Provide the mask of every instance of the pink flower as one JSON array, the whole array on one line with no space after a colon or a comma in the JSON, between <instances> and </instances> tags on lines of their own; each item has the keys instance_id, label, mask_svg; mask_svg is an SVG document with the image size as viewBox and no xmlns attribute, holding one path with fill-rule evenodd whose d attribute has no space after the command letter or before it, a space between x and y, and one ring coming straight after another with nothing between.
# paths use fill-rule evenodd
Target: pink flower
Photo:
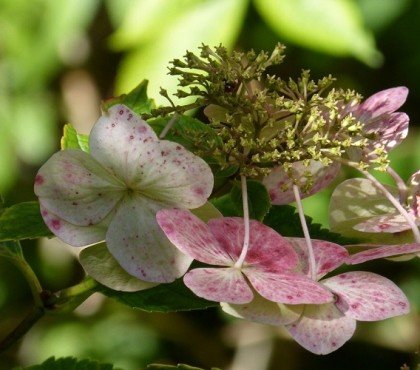
<instances>
[{"instance_id":1,"label":"pink flower","mask_svg":"<svg viewBox=\"0 0 420 370\"><path fill-rule=\"evenodd\" d=\"M294 271L298 263L298 258L291 244L284 238L270 228L256 221L250 221L250 240L249 249L242 266L236 265L243 246L244 232L243 218L226 218L212 219L206 224L186 210L170 209L165 209L157 212L157 221L168 238L177 248L190 257L207 264L222 266L216 268L212 267L198 268L189 271L184 277L184 282L196 295L213 301L240 304L251 302L254 296L254 289L263 297L271 301L292 304L310 303L317 304L329 302L333 299L332 294L327 290L301 273Z\"/></svg>"},{"instance_id":2,"label":"pink flower","mask_svg":"<svg viewBox=\"0 0 420 370\"><path fill-rule=\"evenodd\" d=\"M352 271L321 280L320 283L331 290L336 296L336 302L319 305L308 305L303 309L303 313L299 319L293 323L286 326L290 333L299 344L310 351L317 354L328 354L339 348L352 337L356 327L356 321L376 321L399 315L409 313L409 303L403 292L391 281L379 275L373 273L360 271ZM347 260L347 251L339 245L329 246L328 250L319 243L314 243L314 252L316 261L322 260L323 264L317 263L318 273L318 278L323 276ZM307 260L306 244L300 243L300 245L295 244L296 249L300 250L301 259Z\"/></svg>"},{"instance_id":3,"label":"pink flower","mask_svg":"<svg viewBox=\"0 0 420 370\"><path fill-rule=\"evenodd\" d=\"M395 111L405 103L409 90L405 87L396 87L381 91L373 95L360 104L353 108L351 114L363 124L363 128L364 136L372 137L368 142L365 152L368 157L372 156L375 149L382 148L387 152L402 142L408 133L409 117L404 113ZM365 155L357 151L351 151L351 160L358 161Z\"/></svg>"},{"instance_id":4,"label":"pink flower","mask_svg":"<svg viewBox=\"0 0 420 370\"><path fill-rule=\"evenodd\" d=\"M295 201L295 199L292 187L295 183L299 187L303 198L310 196L316 193L329 185L339 173L340 167L339 163L335 162L327 166L318 161L310 160L308 166L305 166L303 161L299 161L292 164L291 172L288 175L281 166L274 168L262 181L269 193L272 204L278 205L287 204ZM312 183L306 191L308 185L308 176Z\"/></svg>"},{"instance_id":5,"label":"pink flower","mask_svg":"<svg viewBox=\"0 0 420 370\"><path fill-rule=\"evenodd\" d=\"M213 188L213 176L209 167L203 160L176 143L159 139L148 124L123 105L114 105L104 114L93 127L89 140L90 154L79 150L64 150L54 154L40 169L35 180L35 192L39 199L44 220L53 233L65 242L74 246L84 246L106 240L108 250L118 262L130 275L149 282L169 282L181 276L187 271L192 259L182 253L170 243L157 224L155 216L158 209L175 207L196 208L205 203Z\"/></svg>"},{"instance_id":6,"label":"pink flower","mask_svg":"<svg viewBox=\"0 0 420 370\"><path fill-rule=\"evenodd\" d=\"M409 312L409 303L402 291L391 281L379 275L360 271L343 273L326 279L321 278L347 261L348 255L346 249L336 244L312 239L317 271L317 279L322 279L319 283L329 289L336 297L335 302L295 306L285 305L278 305L258 297L248 304L239 305L229 304L222 304L223 310L235 316L259 322L277 325L283 324L298 343L311 352L318 354L327 354L336 350L352 337L356 327L356 321L377 321ZM299 238L288 238L299 256L301 271L309 276L309 271L307 249L305 241Z\"/></svg>"}]
</instances>

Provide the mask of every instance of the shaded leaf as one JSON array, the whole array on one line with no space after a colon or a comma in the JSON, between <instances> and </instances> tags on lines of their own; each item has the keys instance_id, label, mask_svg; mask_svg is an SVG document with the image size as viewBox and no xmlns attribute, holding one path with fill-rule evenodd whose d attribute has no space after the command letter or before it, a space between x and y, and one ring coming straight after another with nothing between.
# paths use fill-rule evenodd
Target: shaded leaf
<instances>
[{"instance_id":1,"label":"shaded leaf","mask_svg":"<svg viewBox=\"0 0 420 370\"><path fill-rule=\"evenodd\" d=\"M68 357L55 359L55 357L51 357L41 364L27 367L24 368L22 367L15 368L14 370L123 370L115 368L112 364L102 364L96 361L88 360L79 360L72 357Z\"/></svg>"},{"instance_id":2,"label":"shaded leaf","mask_svg":"<svg viewBox=\"0 0 420 370\"><path fill-rule=\"evenodd\" d=\"M183 311L204 309L218 306L218 303L208 301L198 297L193 293L183 284L182 279L179 279L174 282L169 284L162 284L156 287L144 291L129 293L112 290L103 286L98 287L98 291L113 299L130 307L150 312L164 312Z\"/></svg>"},{"instance_id":3,"label":"shaded leaf","mask_svg":"<svg viewBox=\"0 0 420 370\"><path fill-rule=\"evenodd\" d=\"M52 236L52 234L42 219L40 212L39 203L35 200L30 202L25 202L17 204L5 209L0 216L0 241L20 240L25 239L30 239L47 236Z\"/></svg>"},{"instance_id":4,"label":"shaded leaf","mask_svg":"<svg viewBox=\"0 0 420 370\"><path fill-rule=\"evenodd\" d=\"M6 257L9 258L23 258L23 254L22 249L19 243L15 242L7 241L9 242L0 243L0 256Z\"/></svg>"},{"instance_id":5,"label":"shaded leaf","mask_svg":"<svg viewBox=\"0 0 420 370\"><path fill-rule=\"evenodd\" d=\"M247 180L248 203L249 209L250 218L255 219L262 221L270 209L271 205L270 198L266 188L261 182L253 180ZM231 189L231 198L238 215L243 216L242 193L240 186L237 184Z\"/></svg>"},{"instance_id":6,"label":"shaded leaf","mask_svg":"<svg viewBox=\"0 0 420 370\"><path fill-rule=\"evenodd\" d=\"M264 220L264 223L278 232L283 236L292 237L303 237L303 234L299 216L295 207L288 205L283 205L279 206L273 205ZM305 216L306 222L308 226L311 238L333 242L339 244L349 244L355 242L355 239L346 238L337 233L329 231L328 229L323 228L321 224L313 223L312 217Z\"/></svg>"},{"instance_id":7,"label":"shaded leaf","mask_svg":"<svg viewBox=\"0 0 420 370\"><path fill-rule=\"evenodd\" d=\"M126 106L139 115L152 113L150 112L155 106L153 99L148 99L147 92L148 80L142 80L136 87L127 94L123 94L117 97L109 99L102 104L103 111L107 111L111 106L118 104L122 104Z\"/></svg>"},{"instance_id":8,"label":"shaded leaf","mask_svg":"<svg viewBox=\"0 0 420 370\"><path fill-rule=\"evenodd\" d=\"M205 369L194 367L189 365L183 364L172 365L156 364L151 364L147 366L147 370L203 370ZM211 370L219 370L221 369L215 368L211 368Z\"/></svg>"}]
</instances>

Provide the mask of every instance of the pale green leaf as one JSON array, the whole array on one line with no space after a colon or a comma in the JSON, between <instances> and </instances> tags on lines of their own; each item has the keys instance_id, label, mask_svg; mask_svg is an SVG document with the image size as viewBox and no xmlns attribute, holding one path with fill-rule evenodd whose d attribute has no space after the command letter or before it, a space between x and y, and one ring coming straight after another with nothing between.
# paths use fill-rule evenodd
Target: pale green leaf
<instances>
[{"instance_id":1,"label":"pale green leaf","mask_svg":"<svg viewBox=\"0 0 420 370\"><path fill-rule=\"evenodd\" d=\"M123 269L109 252L105 244L101 243L84 249L80 252L79 259L81 264L87 273L87 274L100 283L114 290L130 292L148 289L159 284L147 282L138 279L129 274Z\"/></svg>"},{"instance_id":2,"label":"pale green leaf","mask_svg":"<svg viewBox=\"0 0 420 370\"><path fill-rule=\"evenodd\" d=\"M173 0L145 0L131 2L125 14L126 18L115 34L112 44L121 43L130 46L130 50L123 60L117 78L117 93L121 93L131 90L137 82L146 78L150 81L149 94L156 99L157 104L168 103L165 99L159 95L159 90L162 85L171 93L176 91L177 79L167 74L168 61L182 57L186 50L196 51L201 44L217 45L221 43L231 49L237 37L244 18L248 0L205 0L201 1ZM138 8L147 7L150 13L140 13ZM149 27L144 27L145 24L154 23ZM158 18L152 15L158 13ZM135 27L131 28L132 23Z\"/></svg>"},{"instance_id":3,"label":"pale green leaf","mask_svg":"<svg viewBox=\"0 0 420 370\"><path fill-rule=\"evenodd\" d=\"M81 134L77 133L76 129L70 124L66 124L63 129L63 135L61 139L61 150L70 149L80 149L86 152L89 152L89 139L88 135Z\"/></svg>"},{"instance_id":4,"label":"pale green leaf","mask_svg":"<svg viewBox=\"0 0 420 370\"><path fill-rule=\"evenodd\" d=\"M207 201L204 205L198 208L193 209L189 210L196 216L202 220L202 221L207 222L211 219L223 217L223 216L219 210L211 203Z\"/></svg>"},{"instance_id":5,"label":"pale green leaf","mask_svg":"<svg viewBox=\"0 0 420 370\"><path fill-rule=\"evenodd\" d=\"M338 56L353 56L371 66L378 66L382 59L380 52L376 49L373 34L364 27L360 10L352 0L255 0L254 2L261 15L272 28L280 37L304 47Z\"/></svg>"}]
</instances>

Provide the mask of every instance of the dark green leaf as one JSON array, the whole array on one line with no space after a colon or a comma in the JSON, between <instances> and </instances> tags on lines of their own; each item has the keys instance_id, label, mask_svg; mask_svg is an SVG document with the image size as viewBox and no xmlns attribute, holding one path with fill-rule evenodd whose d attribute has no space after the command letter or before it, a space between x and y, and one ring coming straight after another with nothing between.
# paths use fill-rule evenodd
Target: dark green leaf
<instances>
[{"instance_id":1,"label":"dark green leaf","mask_svg":"<svg viewBox=\"0 0 420 370\"><path fill-rule=\"evenodd\" d=\"M52 234L42 219L40 212L39 203L36 201L31 201L17 204L5 209L0 216L0 242L14 240L31 239L46 236L52 236Z\"/></svg>"},{"instance_id":2,"label":"dark green leaf","mask_svg":"<svg viewBox=\"0 0 420 370\"><path fill-rule=\"evenodd\" d=\"M155 364L151 364L147 366L147 370L204 370L204 369L183 364L173 365Z\"/></svg>"},{"instance_id":3,"label":"dark green leaf","mask_svg":"<svg viewBox=\"0 0 420 370\"><path fill-rule=\"evenodd\" d=\"M265 186L261 182L254 180L247 180L248 203L249 209L250 218L262 221L267 213L270 209L271 205L270 198ZM231 198L234 205L238 214L241 216L243 215L242 194L240 186L241 185L235 184L231 191Z\"/></svg>"},{"instance_id":4,"label":"dark green leaf","mask_svg":"<svg viewBox=\"0 0 420 370\"><path fill-rule=\"evenodd\" d=\"M102 107L103 110L106 111L112 106L118 104L123 104L125 105L139 115L152 113L150 112L155 106L154 101L148 98L147 93L148 80L143 80L140 84L127 94L121 95L103 102Z\"/></svg>"},{"instance_id":5,"label":"dark green leaf","mask_svg":"<svg viewBox=\"0 0 420 370\"><path fill-rule=\"evenodd\" d=\"M57 359L51 357L41 364L23 368L21 367L16 368L13 370L123 370L115 368L112 364L102 364L96 361L88 360L78 360L72 357L61 358Z\"/></svg>"},{"instance_id":6,"label":"dark green leaf","mask_svg":"<svg viewBox=\"0 0 420 370\"><path fill-rule=\"evenodd\" d=\"M9 258L23 258L23 254L22 249L19 243L17 242L7 241L9 242L0 243L0 256L6 257Z\"/></svg>"},{"instance_id":7,"label":"dark green leaf","mask_svg":"<svg viewBox=\"0 0 420 370\"><path fill-rule=\"evenodd\" d=\"M291 237L303 237L302 229L299 217L296 208L288 205L283 205L279 206L273 205L264 220L264 223L284 236ZM340 244L349 244L355 242L355 240L346 238L336 233L330 231L324 228L319 224L313 223L312 217L305 216L306 221L308 226L311 238L324 240Z\"/></svg>"},{"instance_id":8,"label":"dark green leaf","mask_svg":"<svg viewBox=\"0 0 420 370\"><path fill-rule=\"evenodd\" d=\"M150 289L137 292L121 292L110 289L103 286L99 286L98 291L128 306L150 312L164 312L183 311L204 309L218 306L218 302L211 302L198 297L193 293L183 284L182 279L179 279L174 282L169 284L162 284Z\"/></svg>"},{"instance_id":9,"label":"dark green leaf","mask_svg":"<svg viewBox=\"0 0 420 370\"><path fill-rule=\"evenodd\" d=\"M237 208L232 200L230 192L220 197L211 199L210 202L222 213L224 217L240 217L242 211L237 209Z\"/></svg>"},{"instance_id":10,"label":"dark green leaf","mask_svg":"<svg viewBox=\"0 0 420 370\"><path fill-rule=\"evenodd\" d=\"M63 135L61 139L61 149L80 149L86 152L89 152L89 136L87 135L77 133L76 129L70 124L66 124L63 129Z\"/></svg>"}]
</instances>

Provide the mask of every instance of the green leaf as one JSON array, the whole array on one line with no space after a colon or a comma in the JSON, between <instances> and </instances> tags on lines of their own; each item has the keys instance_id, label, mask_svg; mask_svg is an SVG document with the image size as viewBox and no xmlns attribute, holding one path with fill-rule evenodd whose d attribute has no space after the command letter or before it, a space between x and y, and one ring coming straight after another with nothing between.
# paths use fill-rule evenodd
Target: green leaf
<instances>
[{"instance_id":1,"label":"green leaf","mask_svg":"<svg viewBox=\"0 0 420 370\"><path fill-rule=\"evenodd\" d=\"M70 149L80 149L86 152L89 152L89 136L87 135L77 133L76 129L70 124L66 124L63 129L63 135L61 139L61 150Z\"/></svg>"},{"instance_id":2,"label":"green leaf","mask_svg":"<svg viewBox=\"0 0 420 370\"><path fill-rule=\"evenodd\" d=\"M232 199L230 193L229 193L220 197L211 199L210 202L221 212L224 217L240 217L241 215L242 210L238 210L238 209Z\"/></svg>"},{"instance_id":3,"label":"green leaf","mask_svg":"<svg viewBox=\"0 0 420 370\"><path fill-rule=\"evenodd\" d=\"M102 104L103 111L107 111L111 106L118 104L123 104L125 105L139 115L151 113L151 110L156 107L153 99L149 99L147 95L147 91L148 81L144 80L127 94L123 94L117 97L109 99Z\"/></svg>"},{"instance_id":4,"label":"green leaf","mask_svg":"<svg viewBox=\"0 0 420 370\"><path fill-rule=\"evenodd\" d=\"M182 115L177 118L175 123L165 137L165 139L176 142L182 145L187 149L193 152L208 147L209 143L214 143L217 145L220 141L220 139L211 127L197 119L188 116ZM158 135L159 135L169 122L170 118L166 117L161 117L148 121L148 122Z\"/></svg>"},{"instance_id":5,"label":"green leaf","mask_svg":"<svg viewBox=\"0 0 420 370\"><path fill-rule=\"evenodd\" d=\"M271 206L270 198L268 192L266 188L261 182L254 180L247 180L248 203L249 209L249 214L251 219L262 221L269 210ZM234 205L238 214L242 217L243 216L242 193L240 185L235 184L231 191L231 198Z\"/></svg>"},{"instance_id":6,"label":"green leaf","mask_svg":"<svg viewBox=\"0 0 420 370\"><path fill-rule=\"evenodd\" d=\"M345 181L336 187L331 197L329 209L329 222L332 230L350 238L356 238L363 242L393 244L401 244L413 242L411 231L407 231L393 234L389 233L366 233L355 230L353 226L372 217L392 213L397 213L393 205L384 196L370 180L362 178L354 178ZM398 194L396 189L386 186L389 191L396 196Z\"/></svg>"},{"instance_id":7,"label":"green leaf","mask_svg":"<svg viewBox=\"0 0 420 370\"><path fill-rule=\"evenodd\" d=\"M0 256L1 256L9 258L21 259L23 258L23 254L22 249L19 243L10 241L6 242L0 243Z\"/></svg>"},{"instance_id":8,"label":"green leaf","mask_svg":"<svg viewBox=\"0 0 420 370\"><path fill-rule=\"evenodd\" d=\"M200 310L218 306L218 302L211 302L198 297L193 293L183 284L182 279L179 279L174 282L169 284L161 284L156 287L142 291L129 293L125 292L119 292L102 286L98 287L98 291L113 299L130 307L150 312L170 312L177 311Z\"/></svg>"},{"instance_id":9,"label":"green leaf","mask_svg":"<svg viewBox=\"0 0 420 370\"><path fill-rule=\"evenodd\" d=\"M364 27L361 12L353 0L281 0L276 1L268 0L255 0L254 2L260 14L279 36L304 47L338 56L346 56L351 55L371 66L377 66L383 61L380 53L375 47L375 41L372 33Z\"/></svg>"},{"instance_id":10,"label":"green leaf","mask_svg":"<svg viewBox=\"0 0 420 370\"><path fill-rule=\"evenodd\" d=\"M36 201L31 201L17 204L3 210L0 216L0 242L14 240L30 239L53 235L45 224L40 213L39 203Z\"/></svg>"},{"instance_id":11,"label":"green leaf","mask_svg":"<svg viewBox=\"0 0 420 370\"><path fill-rule=\"evenodd\" d=\"M88 360L79 360L72 357L68 357L55 359L55 357L51 357L41 364L23 368L24 367L18 367L13 370L123 370L115 368L112 364L102 364L96 361Z\"/></svg>"},{"instance_id":12,"label":"green leaf","mask_svg":"<svg viewBox=\"0 0 420 370\"><path fill-rule=\"evenodd\" d=\"M147 370L204 370L204 369L184 364L173 365L155 364L151 364L147 366ZM211 370L219 370L221 369L215 368L211 368Z\"/></svg>"},{"instance_id":13,"label":"green leaf","mask_svg":"<svg viewBox=\"0 0 420 370\"><path fill-rule=\"evenodd\" d=\"M223 216L219 210L211 203L210 202L206 202L203 206L193 209L190 210L192 213L206 223L211 219L223 217Z\"/></svg>"},{"instance_id":14,"label":"green leaf","mask_svg":"<svg viewBox=\"0 0 420 370\"><path fill-rule=\"evenodd\" d=\"M81 264L87 273L94 279L100 283L114 290L128 292L138 291L150 288L156 286L156 283L151 283L140 280L127 273L118 263L108 250L104 242L84 249L80 252L79 259Z\"/></svg>"},{"instance_id":15,"label":"green leaf","mask_svg":"<svg viewBox=\"0 0 420 370\"><path fill-rule=\"evenodd\" d=\"M272 228L285 237L303 237L303 233L299 216L295 207L287 205L280 205L282 206L273 205L264 219L264 224ZM332 232L324 228L319 224L313 223L313 219L305 215L306 222L312 239L319 239L332 242L339 244L349 244L354 242L354 239L346 238L337 233Z\"/></svg>"}]
</instances>

